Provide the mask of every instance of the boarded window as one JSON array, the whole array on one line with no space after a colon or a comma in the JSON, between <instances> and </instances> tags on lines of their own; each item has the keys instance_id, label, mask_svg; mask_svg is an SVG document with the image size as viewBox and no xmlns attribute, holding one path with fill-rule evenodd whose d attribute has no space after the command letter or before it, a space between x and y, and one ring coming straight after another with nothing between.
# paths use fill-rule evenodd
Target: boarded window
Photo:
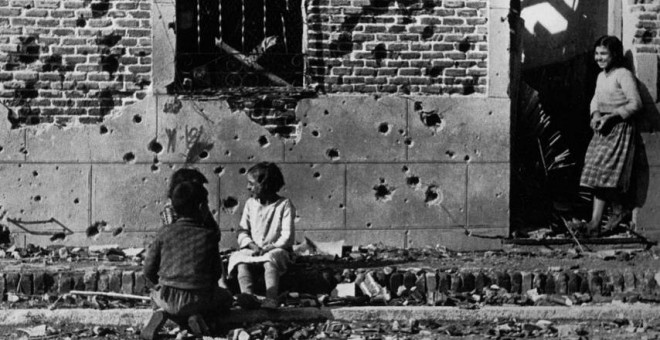
<instances>
[{"instance_id":1,"label":"boarded window","mask_svg":"<svg viewBox=\"0 0 660 340\"><path fill-rule=\"evenodd\" d=\"M303 29L301 0L176 0L177 43L176 52L176 64L177 72L175 81L176 89L182 91L216 88L277 86L302 86L304 65L302 42Z\"/></svg>"}]
</instances>

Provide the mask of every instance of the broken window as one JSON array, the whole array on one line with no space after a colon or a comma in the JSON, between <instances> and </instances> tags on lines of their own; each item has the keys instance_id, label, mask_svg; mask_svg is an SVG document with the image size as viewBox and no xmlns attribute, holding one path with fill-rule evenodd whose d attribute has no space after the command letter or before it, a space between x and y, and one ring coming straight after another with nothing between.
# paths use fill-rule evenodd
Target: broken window
<instances>
[{"instance_id":1,"label":"broken window","mask_svg":"<svg viewBox=\"0 0 660 340\"><path fill-rule=\"evenodd\" d=\"M217 88L288 86L302 86L304 65L303 44L303 21L302 0L176 0L176 76L173 89L175 92Z\"/></svg>"}]
</instances>

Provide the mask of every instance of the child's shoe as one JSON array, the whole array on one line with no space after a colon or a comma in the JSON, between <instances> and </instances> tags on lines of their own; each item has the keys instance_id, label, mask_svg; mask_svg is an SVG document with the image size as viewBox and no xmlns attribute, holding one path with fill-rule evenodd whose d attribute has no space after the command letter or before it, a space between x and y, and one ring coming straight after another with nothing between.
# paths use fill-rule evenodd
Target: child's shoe
<instances>
[{"instance_id":1,"label":"child's shoe","mask_svg":"<svg viewBox=\"0 0 660 340\"><path fill-rule=\"evenodd\" d=\"M210 331L208 326L201 315L197 314L193 315L188 318L188 326L193 334L196 335L200 335L205 336L210 335Z\"/></svg>"},{"instance_id":2,"label":"child's shoe","mask_svg":"<svg viewBox=\"0 0 660 340\"><path fill-rule=\"evenodd\" d=\"M275 299L269 298L267 298L262 302L261 307L263 309L277 309L279 305L277 301Z\"/></svg>"},{"instance_id":3,"label":"child's shoe","mask_svg":"<svg viewBox=\"0 0 660 340\"><path fill-rule=\"evenodd\" d=\"M260 304L259 300L258 300L254 295L245 293L240 293L235 296L236 302L238 306L245 310L254 310L259 308Z\"/></svg>"},{"instance_id":4,"label":"child's shoe","mask_svg":"<svg viewBox=\"0 0 660 340\"><path fill-rule=\"evenodd\" d=\"M140 334L141 338L145 340L152 340L156 339L159 331L165 323L167 319L165 312L160 310L154 312L148 322L142 330Z\"/></svg>"}]
</instances>

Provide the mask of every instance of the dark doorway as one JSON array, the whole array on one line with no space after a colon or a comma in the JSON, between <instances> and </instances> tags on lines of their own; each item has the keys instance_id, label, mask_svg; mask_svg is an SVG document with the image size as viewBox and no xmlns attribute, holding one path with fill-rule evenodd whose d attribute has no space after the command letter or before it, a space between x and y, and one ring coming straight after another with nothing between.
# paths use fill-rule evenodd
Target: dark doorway
<instances>
[{"instance_id":1,"label":"dark doorway","mask_svg":"<svg viewBox=\"0 0 660 340\"><path fill-rule=\"evenodd\" d=\"M609 0L580 1L576 0L524 0L514 1L520 10L521 21L517 28L521 64L519 91L512 127L512 215L511 232L513 237L526 237L529 232L544 228L559 232L565 231L565 221L573 218L586 219L590 216L591 202L590 195L579 188L579 179L585 152L591 136L589 125L589 104L595 88L595 79L599 71L593 61L592 43L599 37L608 33L608 23L611 19L608 10Z\"/></svg>"}]
</instances>

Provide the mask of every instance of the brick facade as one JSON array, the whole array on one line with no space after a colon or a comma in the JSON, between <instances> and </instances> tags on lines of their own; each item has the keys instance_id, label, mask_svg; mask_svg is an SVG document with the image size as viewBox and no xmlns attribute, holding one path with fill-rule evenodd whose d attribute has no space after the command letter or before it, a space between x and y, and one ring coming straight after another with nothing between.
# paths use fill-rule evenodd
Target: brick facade
<instances>
[{"instance_id":1,"label":"brick facade","mask_svg":"<svg viewBox=\"0 0 660 340\"><path fill-rule=\"evenodd\" d=\"M76 122L83 123L98 123L114 108L130 104L143 98L151 82L152 47L151 28L151 3L143 1L111 1L107 0L87 1L40 0L0 0L0 99L11 110L9 118L13 127L43 123L53 123L64 125Z\"/></svg>"},{"instance_id":2,"label":"brick facade","mask_svg":"<svg viewBox=\"0 0 660 340\"><path fill-rule=\"evenodd\" d=\"M412 0L408 1L368 0L312 0L307 12L309 73L314 82L324 85L329 92L441 94L459 94L486 93L487 81L487 32L488 16L487 1L483 0Z\"/></svg>"}]
</instances>

